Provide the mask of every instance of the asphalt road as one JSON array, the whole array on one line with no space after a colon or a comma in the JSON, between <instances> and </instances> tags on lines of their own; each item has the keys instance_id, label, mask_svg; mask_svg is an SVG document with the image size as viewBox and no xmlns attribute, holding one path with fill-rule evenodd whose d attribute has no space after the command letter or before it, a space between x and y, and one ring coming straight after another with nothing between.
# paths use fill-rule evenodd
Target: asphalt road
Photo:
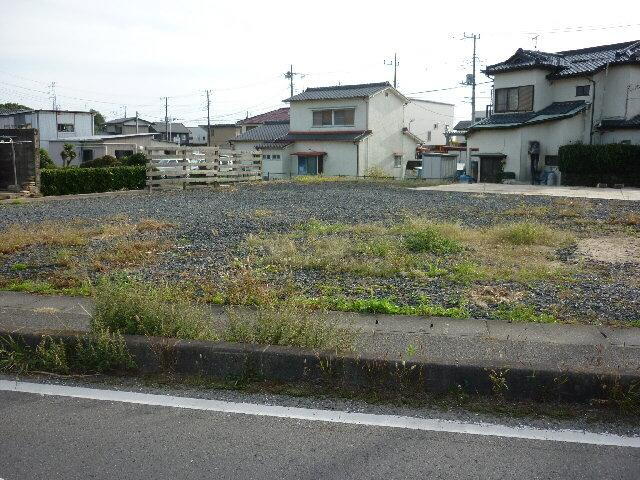
<instances>
[{"instance_id":1,"label":"asphalt road","mask_svg":"<svg viewBox=\"0 0 640 480\"><path fill-rule=\"evenodd\" d=\"M7 391L0 391L0 478L6 480L33 479L335 479L403 479L412 478L445 479L637 479L640 471L640 448L478 435L308 420L165 406Z\"/></svg>"}]
</instances>

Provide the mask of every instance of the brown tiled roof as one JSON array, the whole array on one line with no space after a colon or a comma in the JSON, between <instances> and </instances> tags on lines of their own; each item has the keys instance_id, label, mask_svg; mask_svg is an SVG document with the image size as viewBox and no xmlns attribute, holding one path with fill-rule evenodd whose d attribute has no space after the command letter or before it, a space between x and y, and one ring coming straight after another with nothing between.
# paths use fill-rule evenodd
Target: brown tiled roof
<instances>
[{"instance_id":1,"label":"brown tiled roof","mask_svg":"<svg viewBox=\"0 0 640 480\"><path fill-rule=\"evenodd\" d=\"M280 122L289 121L289 107L283 107L275 110L251 117L245 119L238 122L239 125L248 124L263 124L266 122Z\"/></svg>"}]
</instances>

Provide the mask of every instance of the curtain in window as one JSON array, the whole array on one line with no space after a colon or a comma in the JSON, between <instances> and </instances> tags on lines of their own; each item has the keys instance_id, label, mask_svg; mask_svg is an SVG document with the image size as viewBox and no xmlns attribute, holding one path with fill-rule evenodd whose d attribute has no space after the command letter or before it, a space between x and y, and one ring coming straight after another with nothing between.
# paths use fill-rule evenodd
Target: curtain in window
<instances>
[{"instance_id":1,"label":"curtain in window","mask_svg":"<svg viewBox=\"0 0 640 480\"><path fill-rule=\"evenodd\" d=\"M496 102L495 111L498 112L503 112L507 110L507 89L497 89L495 92L495 104Z\"/></svg>"},{"instance_id":2,"label":"curtain in window","mask_svg":"<svg viewBox=\"0 0 640 480\"><path fill-rule=\"evenodd\" d=\"M530 86L523 86L518 88L518 111L533 111L533 104L534 88L531 84Z\"/></svg>"}]
</instances>

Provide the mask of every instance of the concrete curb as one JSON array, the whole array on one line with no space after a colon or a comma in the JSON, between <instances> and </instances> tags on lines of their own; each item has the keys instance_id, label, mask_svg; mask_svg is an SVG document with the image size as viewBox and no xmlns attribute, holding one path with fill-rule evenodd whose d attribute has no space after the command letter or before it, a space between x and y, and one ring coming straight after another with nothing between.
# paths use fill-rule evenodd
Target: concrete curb
<instances>
[{"instance_id":1,"label":"concrete curb","mask_svg":"<svg viewBox=\"0 0 640 480\"><path fill-rule=\"evenodd\" d=\"M126 344L137 365L137 372L142 374L167 373L182 375L201 375L221 379L256 379L287 382L303 382L329 386L395 393L421 393L442 394L461 391L470 394L485 394L500 393L506 397L521 400L556 400L586 402L598 398L610 398L614 391L625 391L640 383L640 376L601 374L591 372L563 371L553 368L536 370L514 366L499 362L476 364L448 364L418 361L402 361L363 355L335 354L328 352L317 352L290 347L269 346L220 342L191 341L157 337L125 336ZM0 338L9 336L35 348L45 335L71 345L87 332L38 332L22 329L17 332L0 330Z\"/></svg>"}]
</instances>

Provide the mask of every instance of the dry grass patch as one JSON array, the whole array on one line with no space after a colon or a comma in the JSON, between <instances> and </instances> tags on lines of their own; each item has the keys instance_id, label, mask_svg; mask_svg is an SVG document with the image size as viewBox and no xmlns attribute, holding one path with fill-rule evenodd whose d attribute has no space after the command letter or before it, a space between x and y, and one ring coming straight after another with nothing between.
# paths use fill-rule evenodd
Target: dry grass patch
<instances>
[{"instance_id":1,"label":"dry grass patch","mask_svg":"<svg viewBox=\"0 0 640 480\"><path fill-rule=\"evenodd\" d=\"M619 217L615 216L611 216L609 219L609 223L611 224L629 226L640 226L640 213L628 213Z\"/></svg>"},{"instance_id":2,"label":"dry grass patch","mask_svg":"<svg viewBox=\"0 0 640 480\"><path fill-rule=\"evenodd\" d=\"M593 205L588 200L584 200L565 198L555 199L554 203L553 212L556 216L568 218L576 218L581 217L587 214L587 212L593 209Z\"/></svg>"},{"instance_id":3,"label":"dry grass patch","mask_svg":"<svg viewBox=\"0 0 640 480\"><path fill-rule=\"evenodd\" d=\"M175 224L168 222L150 218L146 218L148 219L143 219L138 222L135 227L136 231L141 232L155 232L164 230L175 227Z\"/></svg>"},{"instance_id":4,"label":"dry grass patch","mask_svg":"<svg viewBox=\"0 0 640 480\"><path fill-rule=\"evenodd\" d=\"M272 233L250 236L247 242L253 259L261 266L273 266L288 270L309 269L371 277L403 276L420 279L443 276L457 283L468 284L478 280L511 279L525 282L545 278L561 278L570 274L570 268L555 259L555 249L575 242L571 235L538 223L526 222L502 225L484 229L465 228L458 224L433 222L423 218L409 218L389 226L381 222L355 225L331 224L312 220L298 227L294 232L287 234Z\"/></svg>"},{"instance_id":5,"label":"dry grass patch","mask_svg":"<svg viewBox=\"0 0 640 480\"><path fill-rule=\"evenodd\" d=\"M505 287L499 286L483 285L472 289L469 295L470 301L474 304L482 308L487 308L492 305L510 304L521 301L524 296L524 292L520 291L515 291Z\"/></svg>"},{"instance_id":6,"label":"dry grass patch","mask_svg":"<svg viewBox=\"0 0 640 480\"><path fill-rule=\"evenodd\" d=\"M152 263L157 259L157 255L170 249L172 243L156 239L150 240L121 240L96 255L94 266L99 271L107 271L112 267L126 268L143 266Z\"/></svg>"},{"instance_id":7,"label":"dry grass patch","mask_svg":"<svg viewBox=\"0 0 640 480\"><path fill-rule=\"evenodd\" d=\"M16 252L35 245L47 245L71 247L85 245L89 240L96 233L95 229L77 224L65 224L50 222L37 223L26 226L20 225L13 225L0 232L0 253L4 254Z\"/></svg>"}]
</instances>

